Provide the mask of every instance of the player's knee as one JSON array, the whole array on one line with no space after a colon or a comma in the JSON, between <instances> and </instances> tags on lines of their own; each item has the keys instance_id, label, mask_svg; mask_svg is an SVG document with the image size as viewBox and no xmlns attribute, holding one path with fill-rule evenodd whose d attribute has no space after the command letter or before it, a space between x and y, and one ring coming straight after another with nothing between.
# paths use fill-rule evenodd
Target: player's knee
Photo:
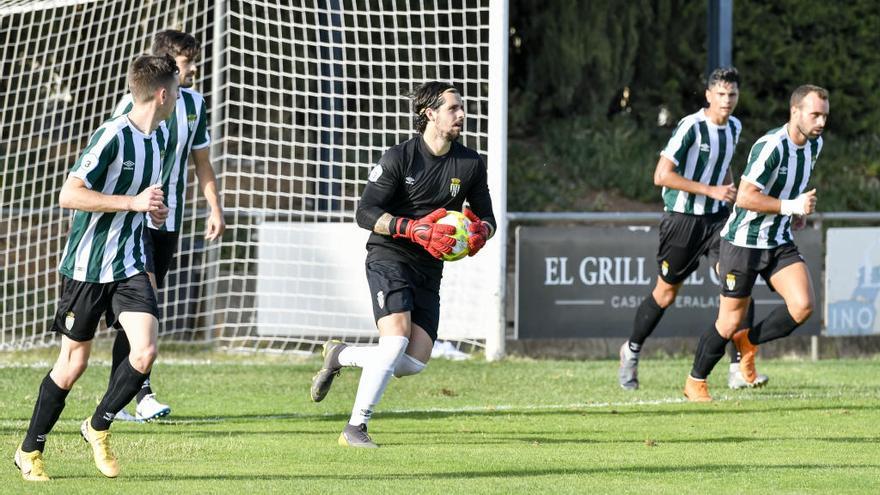
<instances>
[{"instance_id":1,"label":"player's knee","mask_svg":"<svg viewBox=\"0 0 880 495\"><path fill-rule=\"evenodd\" d=\"M419 373L426 367L426 363L420 361L408 354L403 354L398 361L394 371L394 376L398 378L414 375Z\"/></svg>"},{"instance_id":2,"label":"player's knee","mask_svg":"<svg viewBox=\"0 0 880 495\"><path fill-rule=\"evenodd\" d=\"M84 373L88 366L88 361L74 358L62 362L56 363L52 370L52 378L60 388L69 390L78 379Z\"/></svg>"},{"instance_id":3,"label":"player's knee","mask_svg":"<svg viewBox=\"0 0 880 495\"><path fill-rule=\"evenodd\" d=\"M654 299L658 306L665 309L669 307L674 302L677 295L677 287L663 287L657 286L652 293Z\"/></svg>"},{"instance_id":4,"label":"player's knee","mask_svg":"<svg viewBox=\"0 0 880 495\"><path fill-rule=\"evenodd\" d=\"M149 345L138 349L132 349L130 356L130 360L134 368L140 372L145 373L151 369L151 367L157 356L157 346L153 345Z\"/></svg>"},{"instance_id":5,"label":"player's knee","mask_svg":"<svg viewBox=\"0 0 880 495\"><path fill-rule=\"evenodd\" d=\"M740 328L741 319L727 315L719 315L719 316L715 323L716 329L720 335L726 339L731 339L736 331Z\"/></svg>"},{"instance_id":6,"label":"player's knee","mask_svg":"<svg viewBox=\"0 0 880 495\"><path fill-rule=\"evenodd\" d=\"M809 300L800 300L798 301L793 301L789 304L787 304L787 308L793 320L799 324L803 323L813 314L813 303Z\"/></svg>"}]
</instances>

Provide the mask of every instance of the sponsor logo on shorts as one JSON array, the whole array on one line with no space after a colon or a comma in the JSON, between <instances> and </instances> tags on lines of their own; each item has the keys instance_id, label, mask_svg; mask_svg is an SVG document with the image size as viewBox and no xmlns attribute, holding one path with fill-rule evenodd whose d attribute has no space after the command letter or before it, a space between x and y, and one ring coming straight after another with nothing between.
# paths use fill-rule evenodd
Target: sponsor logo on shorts
<instances>
[{"instance_id":1,"label":"sponsor logo on shorts","mask_svg":"<svg viewBox=\"0 0 880 495\"><path fill-rule=\"evenodd\" d=\"M730 273L729 272L726 276L725 283L728 290L733 291L736 285L736 278L734 274Z\"/></svg>"},{"instance_id":2,"label":"sponsor logo on shorts","mask_svg":"<svg viewBox=\"0 0 880 495\"><path fill-rule=\"evenodd\" d=\"M458 178L452 178L450 184L450 190L451 196L455 197L460 191L461 185L461 180Z\"/></svg>"},{"instance_id":3,"label":"sponsor logo on shorts","mask_svg":"<svg viewBox=\"0 0 880 495\"><path fill-rule=\"evenodd\" d=\"M377 303L380 309L384 309L385 300L385 296L383 291L381 290L379 291L378 291L376 295Z\"/></svg>"},{"instance_id":4,"label":"sponsor logo on shorts","mask_svg":"<svg viewBox=\"0 0 880 495\"><path fill-rule=\"evenodd\" d=\"M73 327L75 322L75 316L74 312L71 311L66 313L65 322L65 327L68 331L72 330Z\"/></svg>"},{"instance_id":5,"label":"sponsor logo on shorts","mask_svg":"<svg viewBox=\"0 0 880 495\"><path fill-rule=\"evenodd\" d=\"M669 265L668 261L664 260L661 264L661 271L664 276L668 275L669 269Z\"/></svg>"}]
</instances>

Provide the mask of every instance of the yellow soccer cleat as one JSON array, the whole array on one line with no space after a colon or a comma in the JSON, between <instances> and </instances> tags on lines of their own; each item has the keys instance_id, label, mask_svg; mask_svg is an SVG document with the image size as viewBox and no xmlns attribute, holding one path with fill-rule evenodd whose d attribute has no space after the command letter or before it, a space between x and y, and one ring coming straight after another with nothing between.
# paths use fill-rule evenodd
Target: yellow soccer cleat
<instances>
[{"instance_id":1,"label":"yellow soccer cleat","mask_svg":"<svg viewBox=\"0 0 880 495\"><path fill-rule=\"evenodd\" d=\"M27 481L47 481L50 479L46 472L41 451L37 450L30 452L23 452L20 445L14 455L14 464L21 472L22 478Z\"/></svg>"},{"instance_id":2,"label":"yellow soccer cleat","mask_svg":"<svg viewBox=\"0 0 880 495\"><path fill-rule=\"evenodd\" d=\"M698 380L693 378L689 375L687 378L684 393L688 400L692 402L710 402L712 399L709 393L706 380Z\"/></svg>"},{"instance_id":3,"label":"yellow soccer cleat","mask_svg":"<svg viewBox=\"0 0 880 495\"><path fill-rule=\"evenodd\" d=\"M111 478L117 477L119 473L119 467L117 459L111 450L109 442L110 434L109 430L101 431L97 431L92 428L90 423L91 417L85 419L81 425L81 433L84 440L92 447L95 464L99 471L105 476Z\"/></svg>"}]
</instances>

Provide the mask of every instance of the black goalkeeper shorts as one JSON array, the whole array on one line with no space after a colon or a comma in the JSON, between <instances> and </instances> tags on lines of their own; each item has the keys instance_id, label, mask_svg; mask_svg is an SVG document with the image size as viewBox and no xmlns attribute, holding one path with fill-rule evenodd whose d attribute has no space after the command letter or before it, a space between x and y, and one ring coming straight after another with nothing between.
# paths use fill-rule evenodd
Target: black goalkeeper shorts
<instances>
[{"instance_id":1,"label":"black goalkeeper shorts","mask_svg":"<svg viewBox=\"0 0 880 495\"><path fill-rule=\"evenodd\" d=\"M440 279L428 275L401 261L383 260L371 260L366 263L366 275L370 290L375 322L389 314L411 312L411 321L425 330L434 342L436 341L439 321L440 305Z\"/></svg>"}]
</instances>

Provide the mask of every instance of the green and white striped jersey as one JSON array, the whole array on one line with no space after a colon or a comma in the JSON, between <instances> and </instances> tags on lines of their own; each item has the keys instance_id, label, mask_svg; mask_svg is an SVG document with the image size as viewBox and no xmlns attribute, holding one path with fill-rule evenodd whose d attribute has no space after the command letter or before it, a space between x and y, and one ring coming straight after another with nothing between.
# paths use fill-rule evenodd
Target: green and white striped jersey
<instances>
[{"instance_id":1,"label":"green and white striped jersey","mask_svg":"<svg viewBox=\"0 0 880 495\"><path fill-rule=\"evenodd\" d=\"M182 222L187 176L187 163L191 150L203 149L211 144L208 128L208 118L205 100L201 94L189 88L179 88L179 95L175 111L166 122L169 133L168 149L176 152L166 154L162 172L162 181L166 204L169 209L169 215L164 225L157 227L148 219L149 228L166 231L179 231ZM132 94L126 94L113 112L113 117L128 113L133 105Z\"/></svg>"},{"instance_id":2,"label":"green and white striped jersey","mask_svg":"<svg viewBox=\"0 0 880 495\"><path fill-rule=\"evenodd\" d=\"M684 178L709 185L721 185L724 181L737 143L741 133L742 125L736 117L730 116L726 125L718 126L708 120L703 109L681 119L661 155L667 158L676 165L675 172ZM664 187L662 191L664 210L695 215L702 215L716 213L722 208L723 203L706 196Z\"/></svg>"},{"instance_id":3,"label":"green and white striped jersey","mask_svg":"<svg viewBox=\"0 0 880 495\"><path fill-rule=\"evenodd\" d=\"M164 123L150 135L145 135L132 125L127 116L120 116L105 122L92 136L71 170L70 176L80 178L89 189L108 195L136 195L152 184L158 184L168 136ZM147 214L133 211L111 212L94 212L75 210L71 228L58 270L64 275L78 281L105 283L126 279L146 270L142 237Z\"/></svg>"},{"instance_id":4,"label":"green and white striped jersey","mask_svg":"<svg viewBox=\"0 0 880 495\"><path fill-rule=\"evenodd\" d=\"M747 167L741 179L759 187L763 194L780 199L795 199L806 190L813 169L823 146L822 137L809 141L803 146L798 146L790 140L787 125L772 130L760 138L753 146L750 152ZM760 213L735 206L721 233L722 237L736 246L766 249L793 242L791 230L791 216L787 215Z\"/></svg>"}]
</instances>

